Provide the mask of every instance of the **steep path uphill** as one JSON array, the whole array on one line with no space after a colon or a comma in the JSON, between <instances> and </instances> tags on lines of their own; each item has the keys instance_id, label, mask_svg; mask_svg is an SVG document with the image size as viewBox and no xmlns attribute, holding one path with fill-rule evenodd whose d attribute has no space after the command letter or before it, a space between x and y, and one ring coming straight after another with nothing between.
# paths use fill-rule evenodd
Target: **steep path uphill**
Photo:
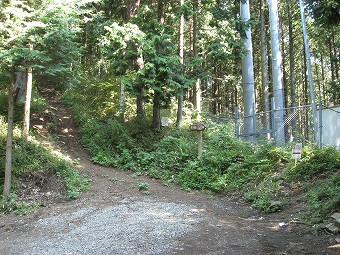
<instances>
[{"instance_id":1,"label":"steep path uphill","mask_svg":"<svg viewBox=\"0 0 340 255\"><path fill-rule=\"evenodd\" d=\"M339 249L332 247L333 237L325 235L317 236L310 233L305 225L290 220L296 216L292 215L288 217L282 212L270 215L262 215L244 203L236 196L221 196L204 194L199 192L186 192L175 186L167 187L161 181L149 179L145 177L136 177L131 174L92 164L89 156L77 142L78 138L70 113L60 102L57 94L52 90L47 89L42 93L50 103L50 108L55 110L55 125L60 150L80 163L75 166L91 180L91 188L77 200L68 202L51 204L27 216L5 216L0 219L0 254L57 254L177 254L236 254L270 254L274 255L295 254L337 254ZM139 191L135 183L149 183L148 194Z\"/></svg>"}]
</instances>

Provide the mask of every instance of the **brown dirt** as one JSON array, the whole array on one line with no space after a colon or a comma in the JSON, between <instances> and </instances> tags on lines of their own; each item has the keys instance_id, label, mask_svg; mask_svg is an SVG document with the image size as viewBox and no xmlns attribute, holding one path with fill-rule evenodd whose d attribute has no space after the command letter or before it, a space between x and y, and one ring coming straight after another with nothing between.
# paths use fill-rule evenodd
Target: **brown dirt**
<instances>
[{"instance_id":1,"label":"brown dirt","mask_svg":"<svg viewBox=\"0 0 340 255\"><path fill-rule=\"evenodd\" d=\"M177 238L178 245L162 254L256 254L278 255L323 254L339 254L340 248L336 245L335 236L313 231L311 227L293 219L301 217L302 208L297 204L292 204L291 208L286 208L282 211L268 215L260 213L244 203L241 196L235 193L226 195L215 195L199 192L188 192L175 185L167 186L161 181L148 178L144 176L135 177L130 173L123 172L93 164L90 160L90 155L78 144L78 135L71 115L67 108L61 104L57 93L49 89L45 89L42 93L47 99L49 103L49 114L43 117L35 117L34 129L44 138L52 133L58 143L58 149L80 163L75 165L78 170L92 180L90 189L77 200L69 202L45 199L41 202L45 206L28 215L24 216L9 215L0 217L0 254L8 254L1 247L11 247L11 236L19 236L34 228L35 224L41 219L55 215L60 215L66 212L71 212L78 208L92 207L103 208L117 204L119 200L128 199L133 203L133 201L144 200L146 196L150 202L166 202L178 204L193 205L204 217L196 230ZM44 187L56 187L56 183L51 176L41 179L41 193L49 192ZM137 182L149 183L148 196L132 186ZM30 177L39 180L39 176ZM52 127L48 122L53 122ZM48 230L46 236L50 235Z\"/></svg>"}]
</instances>

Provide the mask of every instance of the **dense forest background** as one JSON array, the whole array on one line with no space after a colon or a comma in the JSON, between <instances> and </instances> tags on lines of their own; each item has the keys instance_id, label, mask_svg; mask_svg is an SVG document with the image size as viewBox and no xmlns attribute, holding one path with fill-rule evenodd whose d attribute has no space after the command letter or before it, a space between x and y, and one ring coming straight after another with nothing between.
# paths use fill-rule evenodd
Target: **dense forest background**
<instances>
[{"instance_id":1,"label":"dense forest background","mask_svg":"<svg viewBox=\"0 0 340 255\"><path fill-rule=\"evenodd\" d=\"M12 155L8 153L12 148L11 129L24 123L23 133L14 128L14 175L24 174L24 163L36 170L40 165L37 160L44 153L29 142L27 118L21 116L22 108L27 116L27 103L14 105L19 96L15 83L20 73L25 76L25 83L33 82L33 94L31 110L42 113L45 104L38 92L45 88L52 88L61 92L63 101L73 110L81 137L80 142L90 152L94 163L121 168L164 180L167 184L176 183L187 189L197 189L223 192L233 189L244 189L246 198L256 206L268 212L280 209L271 207L271 201L279 196L282 187L292 187L297 183L305 181L309 198L315 217L319 219L337 210L339 206L339 153L334 148L318 149L312 145L304 150L304 159L298 165L290 160L291 149L277 147L270 143L248 144L234 138L234 122L228 119L234 116L236 106L243 112L245 107L242 61L250 53L244 50L248 31L251 27L253 56L255 108L257 112L269 111L271 107L270 100L274 95L272 67L273 60L268 6L265 0L255 0L250 2L250 21L240 18L240 6L250 1L188 0L64 0L29 0L25 1L1 0L0 5L0 130L2 146L0 151L1 165L5 165L6 171L0 175L1 179L11 173ZM313 75L317 100L329 107L340 104L339 37L339 0L306 0L305 9ZM283 107L292 107L311 104L308 80L308 68L298 1L284 0L278 2L279 26L279 40L282 58ZM197 160L197 140L187 125L203 120L210 127L204 133L204 157ZM45 159L51 169L55 165L70 183L72 197L78 196L81 189L76 188L69 167L52 160L53 155ZM162 117L169 117L170 128L162 128ZM4 195L9 195L10 180L5 178ZM224 121L222 125L216 124L215 119Z\"/></svg>"},{"instance_id":2,"label":"dense forest background","mask_svg":"<svg viewBox=\"0 0 340 255\"><path fill-rule=\"evenodd\" d=\"M239 16L240 1L216 1L211 0L193 1L144 1L140 0L110 1L86 1L1 1L1 84L5 85L9 79L11 71L18 71L30 65L33 69L35 82L43 87L49 84L66 87L76 86L90 80L99 84L107 81L115 85L111 102L103 102L103 114L119 114L120 86L124 85L126 98L125 117L130 118L136 115L141 118L153 116L153 128L160 129L160 109L176 108L178 98L184 98L184 106L195 110L202 99L203 112L226 115L234 112L236 105L242 109L243 103L241 58L248 53L243 51L243 39L247 27L251 26L252 34L256 103L257 111L265 111L266 103L273 94L271 78L271 57L269 17L266 1L251 1L251 19L245 23ZM316 95L321 97L325 105L330 106L339 104L339 2L335 0L320 1L308 0L306 4L307 24L316 91ZM283 63L284 105L288 107L310 103L306 61L298 1L278 1L280 28L280 39ZM29 51L29 44L34 49ZM196 96L202 92L201 98Z\"/></svg>"}]
</instances>

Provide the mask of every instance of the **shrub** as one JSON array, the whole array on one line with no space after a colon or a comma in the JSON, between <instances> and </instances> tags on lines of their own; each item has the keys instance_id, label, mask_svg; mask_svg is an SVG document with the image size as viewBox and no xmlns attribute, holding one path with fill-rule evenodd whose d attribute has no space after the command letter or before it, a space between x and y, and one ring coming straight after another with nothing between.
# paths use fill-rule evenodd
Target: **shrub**
<instances>
[{"instance_id":1,"label":"shrub","mask_svg":"<svg viewBox=\"0 0 340 255\"><path fill-rule=\"evenodd\" d=\"M103 154L104 152L113 151L117 148L123 147L124 148L131 149L135 146L136 142L129 134L123 123L119 122L118 120L109 118L110 119L97 120L92 117L81 129L82 138L81 136L81 142L94 156L103 157L97 154Z\"/></svg>"},{"instance_id":2,"label":"shrub","mask_svg":"<svg viewBox=\"0 0 340 255\"><path fill-rule=\"evenodd\" d=\"M184 170L178 174L177 181L182 187L188 190L194 189L201 190L210 190L212 186L212 184L217 178L220 172L216 171L210 171L213 170L209 168L204 165L203 161L190 161L185 166Z\"/></svg>"},{"instance_id":3,"label":"shrub","mask_svg":"<svg viewBox=\"0 0 340 255\"><path fill-rule=\"evenodd\" d=\"M247 201L252 203L252 206L265 212L265 213L269 213L278 211L281 207L277 205L273 205L272 202L278 198L280 189L281 189L281 181L276 179L277 178L268 177L264 178L262 182L261 182L257 185L251 187L245 192L244 196Z\"/></svg>"},{"instance_id":4,"label":"shrub","mask_svg":"<svg viewBox=\"0 0 340 255\"><path fill-rule=\"evenodd\" d=\"M286 173L288 179L292 179L293 178L301 180L309 180L322 177L326 178L329 174L340 171L340 151L338 151L333 147L329 147L321 149L315 147L309 148L307 147L304 151L301 159L296 166L291 166Z\"/></svg>"},{"instance_id":5,"label":"shrub","mask_svg":"<svg viewBox=\"0 0 340 255\"><path fill-rule=\"evenodd\" d=\"M320 220L327 217L333 213L338 211L340 207L340 174L334 174L328 179L323 181L318 180L310 189L307 194L309 202L311 206L312 212L313 217Z\"/></svg>"}]
</instances>

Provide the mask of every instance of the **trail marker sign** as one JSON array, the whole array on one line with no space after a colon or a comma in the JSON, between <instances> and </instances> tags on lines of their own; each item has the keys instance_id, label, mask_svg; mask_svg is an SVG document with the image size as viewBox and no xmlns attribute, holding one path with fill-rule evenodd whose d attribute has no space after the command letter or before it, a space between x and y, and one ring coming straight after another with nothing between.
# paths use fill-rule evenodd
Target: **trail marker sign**
<instances>
[{"instance_id":1,"label":"trail marker sign","mask_svg":"<svg viewBox=\"0 0 340 255\"><path fill-rule=\"evenodd\" d=\"M292 159L301 159L302 153L302 143L298 143L293 145L292 154Z\"/></svg>"},{"instance_id":2,"label":"trail marker sign","mask_svg":"<svg viewBox=\"0 0 340 255\"><path fill-rule=\"evenodd\" d=\"M161 123L163 127L168 127L169 125L169 118L167 117L162 117L161 119Z\"/></svg>"},{"instance_id":3,"label":"trail marker sign","mask_svg":"<svg viewBox=\"0 0 340 255\"><path fill-rule=\"evenodd\" d=\"M193 131L203 131L207 128L206 127L203 123L194 123L196 124L192 124L190 127L190 130Z\"/></svg>"}]
</instances>

